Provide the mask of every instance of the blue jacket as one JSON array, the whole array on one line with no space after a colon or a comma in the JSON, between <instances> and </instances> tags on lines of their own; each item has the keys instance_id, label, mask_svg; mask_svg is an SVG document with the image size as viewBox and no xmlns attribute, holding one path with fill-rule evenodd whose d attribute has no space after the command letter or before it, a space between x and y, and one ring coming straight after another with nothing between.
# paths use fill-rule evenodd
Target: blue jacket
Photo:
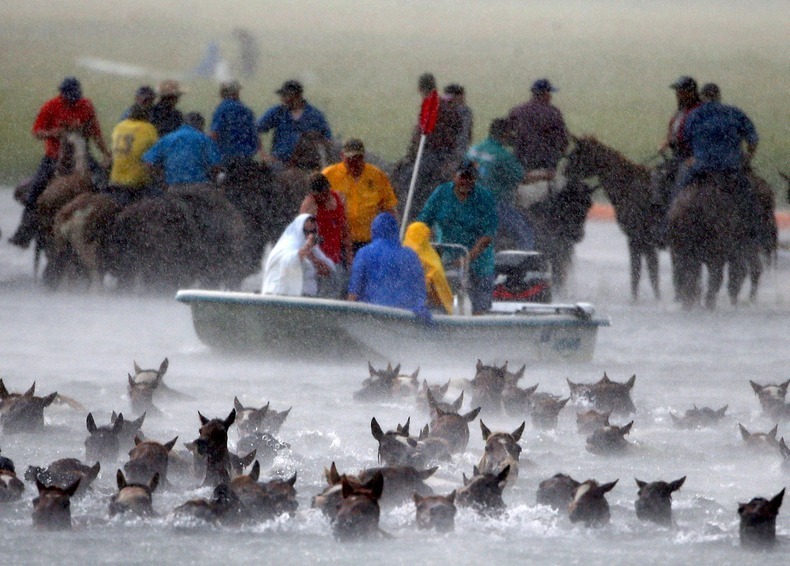
<instances>
[{"instance_id":1,"label":"blue jacket","mask_svg":"<svg viewBox=\"0 0 790 566\"><path fill-rule=\"evenodd\" d=\"M371 224L372 242L359 250L354 259L348 291L356 295L359 301L374 304L411 310L422 316L427 315L425 278L420 260L414 251L401 245L397 221L390 213L380 213Z\"/></svg>"},{"instance_id":2,"label":"blue jacket","mask_svg":"<svg viewBox=\"0 0 790 566\"><path fill-rule=\"evenodd\" d=\"M302 115L298 120L294 120L289 110L283 105L274 106L267 110L257 123L258 132L264 133L274 129L271 154L279 160L285 162L289 160L302 134L316 130L328 139L332 137L331 130L322 112L306 102Z\"/></svg>"},{"instance_id":3,"label":"blue jacket","mask_svg":"<svg viewBox=\"0 0 790 566\"><path fill-rule=\"evenodd\" d=\"M220 163L220 157L216 143L202 132L188 125L183 125L175 131L163 137L143 155L142 160L147 163L164 167L166 185L200 183L210 182L210 169Z\"/></svg>"},{"instance_id":4,"label":"blue jacket","mask_svg":"<svg viewBox=\"0 0 790 566\"><path fill-rule=\"evenodd\" d=\"M755 145L759 139L753 123L740 109L717 102L705 102L688 115L684 127L684 138L690 144L695 162L691 169L695 171L734 171L742 168L742 141Z\"/></svg>"}]
</instances>

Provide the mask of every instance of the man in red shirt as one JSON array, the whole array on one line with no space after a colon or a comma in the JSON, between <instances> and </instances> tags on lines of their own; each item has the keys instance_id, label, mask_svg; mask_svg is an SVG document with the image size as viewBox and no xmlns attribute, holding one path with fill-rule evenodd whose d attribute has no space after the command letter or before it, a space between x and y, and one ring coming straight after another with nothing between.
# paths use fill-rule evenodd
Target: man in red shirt
<instances>
[{"instance_id":1,"label":"man in red shirt","mask_svg":"<svg viewBox=\"0 0 790 566\"><path fill-rule=\"evenodd\" d=\"M31 182L25 204L25 208L20 225L15 233L9 240L11 244L24 248L28 246L37 231L38 224L35 213L36 201L46 188L55 171L60 145L60 136L69 131L80 130L87 140L93 139L104 157L104 166L108 165L112 155L104 141L92 101L82 97L81 85L75 77L66 77L59 87L60 95L44 103L39 112L32 129L32 134L37 139L45 142L45 154ZM91 170L98 169L97 164L91 162Z\"/></svg>"}]
</instances>

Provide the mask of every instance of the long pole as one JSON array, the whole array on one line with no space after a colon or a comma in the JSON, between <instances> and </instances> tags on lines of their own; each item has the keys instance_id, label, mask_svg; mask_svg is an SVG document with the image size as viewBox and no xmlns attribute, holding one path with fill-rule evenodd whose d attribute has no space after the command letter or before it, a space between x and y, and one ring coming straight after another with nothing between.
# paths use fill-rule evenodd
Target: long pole
<instances>
[{"instance_id":1,"label":"long pole","mask_svg":"<svg viewBox=\"0 0 790 566\"><path fill-rule=\"evenodd\" d=\"M414 194L420 164L426 139L426 134L421 134L417 153L412 173L406 202L400 229L400 239L402 242L404 238Z\"/></svg>"}]
</instances>

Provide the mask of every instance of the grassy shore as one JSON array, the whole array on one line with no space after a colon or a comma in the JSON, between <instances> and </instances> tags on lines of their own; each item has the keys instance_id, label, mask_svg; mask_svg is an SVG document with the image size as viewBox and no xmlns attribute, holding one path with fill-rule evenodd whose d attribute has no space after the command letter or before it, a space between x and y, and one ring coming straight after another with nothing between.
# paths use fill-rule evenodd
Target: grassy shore
<instances>
[{"instance_id":1,"label":"grassy shore","mask_svg":"<svg viewBox=\"0 0 790 566\"><path fill-rule=\"evenodd\" d=\"M468 102L475 112L475 139L484 138L489 121L525 99L532 80L546 75L561 88L554 98L574 134L592 133L638 162L653 156L675 105L669 85L681 73L721 84L725 101L742 107L754 120L762 139L755 166L778 190L782 185L777 171L788 171L790 67L783 1L736 2L707 0L694 3L643 1L536 2L497 0L428 1L390 0L355 2L342 0L277 2L266 0L200 2L196 0L119 2L115 0L76 0L60 7L38 0L7 0L0 7L0 148L0 178L11 182L32 172L41 153L40 143L30 137L30 126L41 103L53 95L63 75L77 74L97 108L106 136L141 82L156 83L161 74L135 79L104 74L77 66L77 58L89 56L142 66L164 74L184 74L199 61L207 43L214 40L232 61L237 50L231 34L234 27L246 27L259 38L262 58L258 75L245 81L241 97L259 114L278 99L273 91L288 77L304 80L307 99L324 110L339 137L361 136L373 150L394 161L404 152L418 105L415 77L427 70L434 72L442 85L456 81L466 86ZM183 110L198 110L209 116L217 102L217 87L211 80L186 78L184 82L191 92L180 103Z\"/></svg>"}]
</instances>

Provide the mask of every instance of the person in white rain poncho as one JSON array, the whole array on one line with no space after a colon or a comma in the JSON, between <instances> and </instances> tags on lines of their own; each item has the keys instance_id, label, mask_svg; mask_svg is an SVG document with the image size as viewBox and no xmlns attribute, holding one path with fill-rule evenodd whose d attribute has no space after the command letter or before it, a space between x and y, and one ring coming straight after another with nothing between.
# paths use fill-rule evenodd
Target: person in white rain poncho
<instances>
[{"instance_id":1,"label":"person in white rain poncho","mask_svg":"<svg viewBox=\"0 0 790 566\"><path fill-rule=\"evenodd\" d=\"M320 237L317 231L317 224L314 216L307 214L300 214L284 231L269 255L265 264L262 289L262 294L274 294L296 296L316 296L318 292L318 277L328 277L334 272L335 264L319 249Z\"/></svg>"}]
</instances>

